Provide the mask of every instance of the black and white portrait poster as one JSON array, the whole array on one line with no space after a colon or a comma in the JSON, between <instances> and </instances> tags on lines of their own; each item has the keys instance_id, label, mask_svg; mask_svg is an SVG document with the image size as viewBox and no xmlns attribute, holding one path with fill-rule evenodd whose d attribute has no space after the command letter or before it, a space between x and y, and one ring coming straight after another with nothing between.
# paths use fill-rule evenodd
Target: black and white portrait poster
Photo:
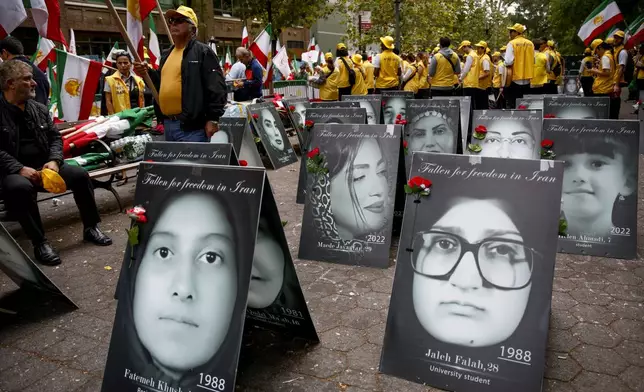
<instances>
[{"instance_id":1,"label":"black and white portrait poster","mask_svg":"<svg viewBox=\"0 0 644 392\"><path fill-rule=\"evenodd\" d=\"M315 132L323 124L366 124L366 110L362 108L312 108L307 110L307 119L313 122L313 127L311 132ZM307 173L306 168L306 156L309 150L310 140L310 133L305 129L302 133L305 141L305 145L302 149L302 156L300 164L300 168L296 198L296 204L304 204L305 200L306 184ZM344 104L349 102L340 102Z\"/></svg>"},{"instance_id":2,"label":"black and white portrait poster","mask_svg":"<svg viewBox=\"0 0 644 392\"><path fill-rule=\"evenodd\" d=\"M156 141L146 143L144 155L144 161L185 163L194 164L205 164L228 165L236 161L233 150L232 144L228 143L219 144L215 143L181 142L174 142Z\"/></svg>"},{"instance_id":3,"label":"black and white portrait poster","mask_svg":"<svg viewBox=\"0 0 644 392\"><path fill-rule=\"evenodd\" d=\"M24 251L6 229L2 223L0 223L0 270L4 272L20 289L35 290L52 294L59 297L68 303L77 308L73 301L66 296L41 270Z\"/></svg>"},{"instance_id":4,"label":"black and white portrait poster","mask_svg":"<svg viewBox=\"0 0 644 392\"><path fill-rule=\"evenodd\" d=\"M363 108L366 110L367 118L367 125L375 125L380 123L381 106L382 96L374 94L368 95L342 95L342 101L353 102L358 102L361 108Z\"/></svg>"},{"instance_id":5,"label":"black and white portrait poster","mask_svg":"<svg viewBox=\"0 0 644 392\"><path fill-rule=\"evenodd\" d=\"M382 94L382 124L395 124L396 118L400 115L402 120L406 119L406 101L414 98L414 93L410 91L383 91Z\"/></svg>"},{"instance_id":6,"label":"black and white portrait poster","mask_svg":"<svg viewBox=\"0 0 644 392\"><path fill-rule=\"evenodd\" d=\"M327 173L308 173L306 200L302 221L299 258L347 264L385 268L389 266L389 252L398 172L401 126L389 125L326 125L314 131L310 145L312 151L318 151L322 161L321 166L326 169Z\"/></svg>"},{"instance_id":7,"label":"black and white portrait poster","mask_svg":"<svg viewBox=\"0 0 644 392\"><path fill-rule=\"evenodd\" d=\"M125 273L120 284L119 298L102 387L102 392L173 391L195 391L205 389L219 391L234 391L236 369L241 342L245 311L249 288L265 173L264 169L235 167L144 162L140 165L134 204L145 209L146 223L139 223L138 245L126 247Z\"/></svg>"},{"instance_id":8,"label":"black and white portrait poster","mask_svg":"<svg viewBox=\"0 0 644 392\"><path fill-rule=\"evenodd\" d=\"M247 106L254 124L255 131L260 139L268 157L274 169L278 169L298 161L297 156L292 147L287 135L283 124L272 102L266 102Z\"/></svg>"},{"instance_id":9,"label":"black and white portrait poster","mask_svg":"<svg viewBox=\"0 0 644 392\"><path fill-rule=\"evenodd\" d=\"M556 154L555 159L564 162L562 205L563 216L567 222L567 235L559 237L559 248L560 252L618 258L635 259L637 248L637 197L639 128L639 122L634 120L581 120L548 119L544 121L544 138L553 141L552 151Z\"/></svg>"},{"instance_id":10,"label":"black and white portrait poster","mask_svg":"<svg viewBox=\"0 0 644 392\"><path fill-rule=\"evenodd\" d=\"M578 96L579 94L579 87L580 87L577 81L577 76L570 75L566 75L564 78L564 85L563 92L565 95L574 96Z\"/></svg>"},{"instance_id":11,"label":"black and white portrait poster","mask_svg":"<svg viewBox=\"0 0 644 392\"><path fill-rule=\"evenodd\" d=\"M544 99L544 118L580 119L608 119L609 115L609 97L584 97L562 96L546 96Z\"/></svg>"},{"instance_id":12,"label":"black and white portrait poster","mask_svg":"<svg viewBox=\"0 0 644 392\"><path fill-rule=\"evenodd\" d=\"M481 152L474 152L466 145L467 154L485 157L531 159L539 159L542 123L542 112L538 110L475 110L473 114L472 129L473 134L470 140L471 144L480 146ZM479 126L485 127L486 133L484 139L477 139L474 134Z\"/></svg>"},{"instance_id":13,"label":"black and white portrait poster","mask_svg":"<svg viewBox=\"0 0 644 392\"><path fill-rule=\"evenodd\" d=\"M540 392L543 378L555 260L563 163L550 161L486 158L444 154L416 153L412 161L412 178L418 176L432 182L429 196L408 195L380 364L381 372L446 390L462 392Z\"/></svg>"},{"instance_id":14,"label":"black and white portrait poster","mask_svg":"<svg viewBox=\"0 0 644 392\"><path fill-rule=\"evenodd\" d=\"M456 99L450 100L408 100L406 105L407 115L407 123L404 130L404 139L407 143L407 153L405 157L405 173L409 174L412 154L418 152L448 153L453 154L457 153L460 113L460 102Z\"/></svg>"},{"instance_id":15,"label":"black and white portrait poster","mask_svg":"<svg viewBox=\"0 0 644 392\"><path fill-rule=\"evenodd\" d=\"M243 117L221 117L219 120L219 131L214 134L211 138L211 143L231 143L236 154L239 158L247 125L247 119Z\"/></svg>"},{"instance_id":16,"label":"black and white portrait poster","mask_svg":"<svg viewBox=\"0 0 644 392\"><path fill-rule=\"evenodd\" d=\"M287 109L288 114L291 121L296 130L300 147L303 146L305 141L303 137L301 132L303 131L306 118L306 110L311 107L311 105L307 98L291 98L287 99L283 99L283 103Z\"/></svg>"},{"instance_id":17,"label":"black and white portrait poster","mask_svg":"<svg viewBox=\"0 0 644 392\"><path fill-rule=\"evenodd\" d=\"M322 101L320 102L312 102L311 105L312 108L356 108L360 107L360 105L354 102L329 101Z\"/></svg>"},{"instance_id":18,"label":"black and white portrait poster","mask_svg":"<svg viewBox=\"0 0 644 392\"><path fill-rule=\"evenodd\" d=\"M520 110L543 110L544 104L544 97L525 97L523 98L517 98L515 105L516 105L515 109Z\"/></svg>"},{"instance_id":19,"label":"black and white portrait poster","mask_svg":"<svg viewBox=\"0 0 644 392\"><path fill-rule=\"evenodd\" d=\"M246 314L246 319L248 324L280 332L287 332L289 336L295 336L315 342L319 341L307 304L300 285L288 245L279 212L267 177L264 186L259 224L255 246Z\"/></svg>"},{"instance_id":20,"label":"black and white portrait poster","mask_svg":"<svg viewBox=\"0 0 644 392\"><path fill-rule=\"evenodd\" d=\"M460 117L461 130L460 130L462 142L462 146L458 146L457 152L462 153L464 148L467 146L470 135L471 137L470 125L470 121L472 112L471 97L467 96L463 97L432 97L433 100L450 100L455 99L459 100L460 104Z\"/></svg>"},{"instance_id":21,"label":"black and white portrait poster","mask_svg":"<svg viewBox=\"0 0 644 392\"><path fill-rule=\"evenodd\" d=\"M640 146L639 148L640 154L644 154L644 105L640 105L640 107L638 111L638 118L640 122ZM644 95L644 90L642 90L641 92L640 90L640 96L643 103L644 101L644 97L641 96Z\"/></svg>"}]
</instances>

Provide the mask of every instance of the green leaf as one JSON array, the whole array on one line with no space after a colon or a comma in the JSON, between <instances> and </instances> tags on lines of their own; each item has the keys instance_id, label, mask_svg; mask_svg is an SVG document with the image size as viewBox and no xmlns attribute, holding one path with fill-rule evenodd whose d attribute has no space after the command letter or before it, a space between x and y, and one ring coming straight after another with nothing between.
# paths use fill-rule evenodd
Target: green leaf
<instances>
[{"instance_id":1,"label":"green leaf","mask_svg":"<svg viewBox=\"0 0 644 392\"><path fill-rule=\"evenodd\" d=\"M485 133L476 132L476 130L473 134L473 137L476 139L481 140L485 139L486 135Z\"/></svg>"},{"instance_id":2,"label":"green leaf","mask_svg":"<svg viewBox=\"0 0 644 392\"><path fill-rule=\"evenodd\" d=\"M404 190L406 194L410 194L414 193L413 189L408 185L406 183L404 186Z\"/></svg>"},{"instance_id":3,"label":"green leaf","mask_svg":"<svg viewBox=\"0 0 644 392\"><path fill-rule=\"evenodd\" d=\"M568 224L566 219L564 218L560 218L559 220L559 224L558 231L559 235L563 236L567 236L567 232Z\"/></svg>"},{"instance_id":4,"label":"green leaf","mask_svg":"<svg viewBox=\"0 0 644 392\"><path fill-rule=\"evenodd\" d=\"M139 227L138 225L134 225L131 229L127 230L128 239L128 243L132 246L138 245L139 243Z\"/></svg>"},{"instance_id":5,"label":"green leaf","mask_svg":"<svg viewBox=\"0 0 644 392\"><path fill-rule=\"evenodd\" d=\"M476 144L468 144L467 148L468 148L469 151L476 153L478 153L482 151L482 147L480 145Z\"/></svg>"},{"instance_id":6,"label":"green leaf","mask_svg":"<svg viewBox=\"0 0 644 392\"><path fill-rule=\"evenodd\" d=\"M282 220L281 222L283 227L285 227L288 223L288 221Z\"/></svg>"}]
</instances>

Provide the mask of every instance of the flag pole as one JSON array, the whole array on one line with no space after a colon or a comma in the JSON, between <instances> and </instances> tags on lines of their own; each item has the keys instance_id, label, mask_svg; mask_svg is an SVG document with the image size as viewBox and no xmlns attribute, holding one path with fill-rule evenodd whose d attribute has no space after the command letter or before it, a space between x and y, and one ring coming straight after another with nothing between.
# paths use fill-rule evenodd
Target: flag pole
<instances>
[{"instance_id":1,"label":"flag pole","mask_svg":"<svg viewBox=\"0 0 644 392\"><path fill-rule=\"evenodd\" d=\"M157 9L163 22L164 28L165 26L166 33L171 44L172 45L174 46L173 38L172 38L167 21L165 18L163 11L158 0L154 1L156 2Z\"/></svg>"},{"instance_id":2,"label":"flag pole","mask_svg":"<svg viewBox=\"0 0 644 392\"><path fill-rule=\"evenodd\" d=\"M141 63L142 61L136 49L127 33L126 29L121 20L111 0L104 0L104 1L113 17L116 19L117 23L116 23L135 61ZM154 98L158 104L159 100L158 92L151 79L147 72L141 75L145 82L145 83L150 89Z\"/></svg>"}]
</instances>

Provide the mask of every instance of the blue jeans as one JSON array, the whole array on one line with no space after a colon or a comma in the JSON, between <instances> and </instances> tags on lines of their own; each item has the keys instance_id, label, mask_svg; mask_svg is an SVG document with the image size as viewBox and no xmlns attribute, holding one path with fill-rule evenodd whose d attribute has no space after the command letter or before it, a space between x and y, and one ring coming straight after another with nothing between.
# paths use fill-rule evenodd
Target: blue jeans
<instances>
[{"instance_id":1,"label":"blue jeans","mask_svg":"<svg viewBox=\"0 0 644 392\"><path fill-rule=\"evenodd\" d=\"M170 120L166 119L163 123L164 125L165 141L188 142L207 142L209 141L207 136L205 130L199 130L183 131L181 128L181 122L178 120Z\"/></svg>"}]
</instances>

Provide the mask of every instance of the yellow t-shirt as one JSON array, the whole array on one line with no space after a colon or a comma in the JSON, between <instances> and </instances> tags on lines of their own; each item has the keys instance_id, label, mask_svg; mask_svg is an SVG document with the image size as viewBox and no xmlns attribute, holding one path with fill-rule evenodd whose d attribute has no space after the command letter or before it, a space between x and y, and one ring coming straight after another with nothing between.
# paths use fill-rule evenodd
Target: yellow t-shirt
<instances>
[{"instance_id":1,"label":"yellow t-shirt","mask_svg":"<svg viewBox=\"0 0 644 392\"><path fill-rule=\"evenodd\" d=\"M416 64L418 65L420 81L419 79L419 89L429 89L428 74L428 66L422 61L420 61Z\"/></svg>"},{"instance_id":2,"label":"yellow t-shirt","mask_svg":"<svg viewBox=\"0 0 644 392\"><path fill-rule=\"evenodd\" d=\"M348 69L345 66L344 62L339 58L336 60L335 71L339 74L337 80L337 88L345 88L350 86L349 75ZM353 64L350 57L346 56L344 59L349 67Z\"/></svg>"},{"instance_id":3,"label":"yellow t-shirt","mask_svg":"<svg viewBox=\"0 0 644 392\"><path fill-rule=\"evenodd\" d=\"M367 90L367 86L365 82L365 72L362 66L358 66L354 65L354 71L356 76L354 85L352 87L351 91L351 95L366 95L368 91Z\"/></svg>"},{"instance_id":4,"label":"yellow t-shirt","mask_svg":"<svg viewBox=\"0 0 644 392\"><path fill-rule=\"evenodd\" d=\"M402 65L402 59L390 50L384 50L379 56L379 75L376 79L376 88L382 89L396 87L399 83L398 71Z\"/></svg>"},{"instance_id":5,"label":"yellow t-shirt","mask_svg":"<svg viewBox=\"0 0 644 392\"><path fill-rule=\"evenodd\" d=\"M471 67L467 74L464 78L463 83L463 88L479 88L479 79L480 69L481 65L480 64L479 57L475 51L471 50L467 56L472 58L472 62Z\"/></svg>"},{"instance_id":6,"label":"yellow t-shirt","mask_svg":"<svg viewBox=\"0 0 644 392\"><path fill-rule=\"evenodd\" d=\"M375 81L374 74L375 68L371 62L367 60L363 62L363 68L365 72L365 83L367 87L367 89L374 89Z\"/></svg>"},{"instance_id":7,"label":"yellow t-shirt","mask_svg":"<svg viewBox=\"0 0 644 392\"><path fill-rule=\"evenodd\" d=\"M548 82L547 70L547 63L548 59L546 53L542 52L535 52L535 59L533 75L531 81L531 87L541 87Z\"/></svg>"},{"instance_id":8,"label":"yellow t-shirt","mask_svg":"<svg viewBox=\"0 0 644 392\"><path fill-rule=\"evenodd\" d=\"M512 81L523 80L532 80L534 69L534 47L533 43L522 36L518 36L509 42L512 44L514 55L514 62L512 66L511 79Z\"/></svg>"},{"instance_id":9,"label":"yellow t-shirt","mask_svg":"<svg viewBox=\"0 0 644 392\"><path fill-rule=\"evenodd\" d=\"M338 90L337 81L339 76L339 72L329 72L328 67L325 72L328 76L325 82L321 85L319 89L319 93L320 99L325 101L338 100Z\"/></svg>"},{"instance_id":10,"label":"yellow t-shirt","mask_svg":"<svg viewBox=\"0 0 644 392\"><path fill-rule=\"evenodd\" d=\"M161 84L159 94L159 105L163 114L168 116L181 114L182 110L182 85L181 68L184 48L179 49L175 47L169 55L161 71Z\"/></svg>"}]
</instances>

